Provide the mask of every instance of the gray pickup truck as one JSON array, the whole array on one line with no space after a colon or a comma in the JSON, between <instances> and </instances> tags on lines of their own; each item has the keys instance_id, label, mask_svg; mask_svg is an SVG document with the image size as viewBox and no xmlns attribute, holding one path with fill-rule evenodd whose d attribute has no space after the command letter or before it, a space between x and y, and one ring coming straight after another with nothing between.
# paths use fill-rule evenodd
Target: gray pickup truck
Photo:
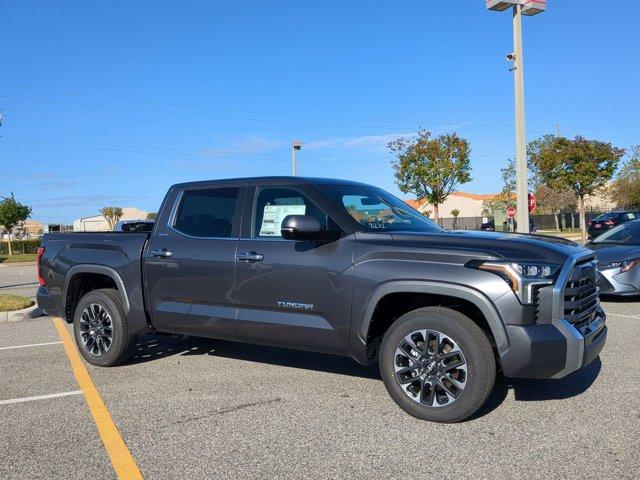
<instances>
[{"instance_id":1,"label":"gray pickup truck","mask_svg":"<svg viewBox=\"0 0 640 480\"><path fill-rule=\"evenodd\" d=\"M45 235L38 253L39 307L72 323L78 348L89 364L104 366L120 365L131 355L137 335L152 332L182 334L317 351L351 357L362 364L378 361L382 379L391 397L404 410L417 418L452 423L471 417L485 402L493 387L497 370L512 378L561 378L585 366L597 357L605 342L607 329L597 286L597 264L592 251L564 239L531 235L446 231L381 188L349 181L308 178L270 177L176 184L168 190L151 233L78 233Z\"/></svg>"}]
</instances>

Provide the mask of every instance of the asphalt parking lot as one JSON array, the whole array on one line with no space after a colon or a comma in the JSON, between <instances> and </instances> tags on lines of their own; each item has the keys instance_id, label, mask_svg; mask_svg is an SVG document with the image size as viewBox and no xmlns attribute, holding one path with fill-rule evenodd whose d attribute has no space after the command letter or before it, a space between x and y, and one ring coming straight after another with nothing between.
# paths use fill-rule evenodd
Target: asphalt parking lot
<instances>
[{"instance_id":1,"label":"asphalt parking lot","mask_svg":"<svg viewBox=\"0 0 640 480\"><path fill-rule=\"evenodd\" d=\"M0 293L26 296L35 300L35 295L37 288L37 281L35 275L35 265L29 264L0 264Z\"/></svg>"},{"instance_id":2,"label":"asphalt parking lot","mask_svg":"<svg viewBox=\"0 0 640 480\"><path fill-rule=\"evenodd\" d=\"M605 301L610 337L599 361L563 380L527 381L500 381L488 404L476 418L458 425L442 425L418 421L402 412L388 396L375 368L363 368L349 359L213 340L151 336L141 337L134 359L125 366L103 369L85 365L141 474L146 478L445 478L637 478L640 455L640 358L637 343L640 338L640 302ZM0 478L115 478L114 471L51 316L0 325ZM0 291L9 289L12 282L3 281ZM12 267L0 269L0 279Z\"/></svg>"}]
</instances>

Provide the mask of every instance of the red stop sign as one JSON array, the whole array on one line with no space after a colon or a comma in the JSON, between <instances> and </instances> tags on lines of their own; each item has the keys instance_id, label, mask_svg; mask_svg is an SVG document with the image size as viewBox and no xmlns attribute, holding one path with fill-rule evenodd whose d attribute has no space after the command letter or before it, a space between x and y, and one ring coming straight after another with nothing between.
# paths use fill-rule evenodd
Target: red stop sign
<instances>
[{"instance_id":1,"label":"red stop sign","mask_svg":"<svg viewBox=\"0 0 640 480\"><path fill-rule=\"evenodd\" d=\"M528 196L528 209L529 213L533 213L535 211L537 206L535 194L529 193Z\"/></svg>"},{"instance_id":2,"label":"red stop sign","mask_svg":"<svg viewBox=\"0 0 640 480\"><path fill-rule=\"evenodd\" d=\"M507 210L507 214L509 218L513 219L516 215L516 209L513 207L509 207Z\"/></svg>"}]
</instances>

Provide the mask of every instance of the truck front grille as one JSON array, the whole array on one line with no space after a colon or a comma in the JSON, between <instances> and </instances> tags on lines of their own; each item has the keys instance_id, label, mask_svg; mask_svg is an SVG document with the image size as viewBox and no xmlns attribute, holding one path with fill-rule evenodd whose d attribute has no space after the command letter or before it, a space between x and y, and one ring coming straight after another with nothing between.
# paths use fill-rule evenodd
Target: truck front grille
<instances>
[{"instance_id":1,"label":"truck front grille","mask_svg":"<svg viewBox=\"0 0 640 480\"><path fill-rule=\"evenodd\" d=\"M533 314L534 318L534 320L536 323L539 321L540 315L540 293L539 288L535 287L532 290L532 302L534 310Z\"/></svg>"},{"instance_id":2,"label":"truck front grille","mask_svg":"<svg viewBox=\"0 0 640 480\"><path fill-rule=\"evenodd\" d=\"M575 266L565 286L564 293L564 317L578 329L591 321L599 308L599 289L597 283L597 267L595 261L589 261Z\"/></svg>"}]
</instances>

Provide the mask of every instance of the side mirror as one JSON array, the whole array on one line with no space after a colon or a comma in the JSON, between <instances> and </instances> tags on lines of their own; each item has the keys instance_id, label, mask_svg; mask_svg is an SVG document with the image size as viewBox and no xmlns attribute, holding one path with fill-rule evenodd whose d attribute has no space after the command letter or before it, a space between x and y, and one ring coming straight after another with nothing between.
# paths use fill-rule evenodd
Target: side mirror
<instances>
[{"instance_id":1,"label":"side mirror","mask_svg":"<svg viewBox=\"0 0 640 480\"><path fill-rule=\"evenodd\" d=\"M325 233L319 221L314 217L307 215L288 215L283 220L281 226L281 234L284 239L297 240L317 240L322 238Z\"/></svg>"}]
</instances>

